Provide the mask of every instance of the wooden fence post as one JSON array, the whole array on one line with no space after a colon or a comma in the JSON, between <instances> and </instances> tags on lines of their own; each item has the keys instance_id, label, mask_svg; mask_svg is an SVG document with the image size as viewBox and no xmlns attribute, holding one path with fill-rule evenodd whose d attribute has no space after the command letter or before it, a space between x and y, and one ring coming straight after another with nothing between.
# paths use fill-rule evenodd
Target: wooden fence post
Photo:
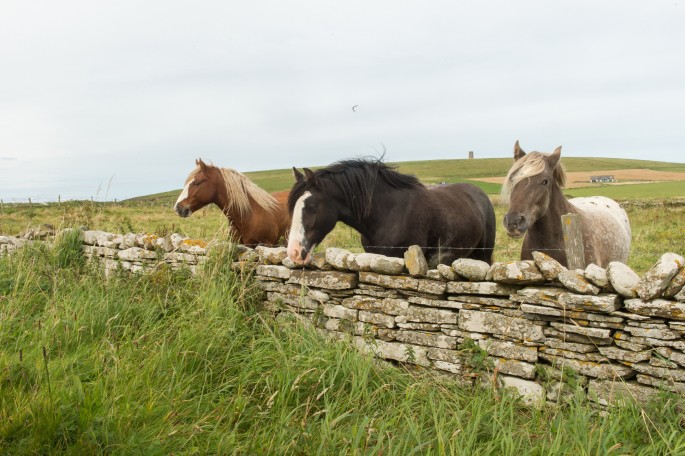
<instances>
[{"instance_id":1,"label":"wooden fence post","mask_svg":"<svg viewBox=\"0 0 685 456\"><path fill-rule=\"evenodd\" d=\"M567 267L570 269L584 269L585 267L584 247L581 230L579 217L578 214L566 214L561 216L562 222L562 227L565 247L565 251L567 259Z\"/></svg>"}]
</instances>

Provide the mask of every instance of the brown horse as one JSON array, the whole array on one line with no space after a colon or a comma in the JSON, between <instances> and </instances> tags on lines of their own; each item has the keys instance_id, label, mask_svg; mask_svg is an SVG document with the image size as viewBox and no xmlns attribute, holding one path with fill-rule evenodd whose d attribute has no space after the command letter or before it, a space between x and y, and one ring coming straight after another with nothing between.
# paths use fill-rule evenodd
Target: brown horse
<instances>
[{"instance_id":1,"label":"brown horse","mask_svg":"<svg viewBox=\"0 0 685 456\"><path fill-rule=\"evenodd\" d=\"M246 245L274 245L285 242L286 234L290 224L290 217L287 207L288 191L277 192L270 194L257 186L245 176L237 171L205 164L202 160L198 159L195 168L186 179L185 186L174 207L179 216L188 217L194 212L210 203L216 204L225 214L236 237L236 242Z\"/></svg>"},{"instance_id":2,"label":"brown horse","mask_svg":"<svg viewBox=\"0 0 685 456\"><path fill-rule=\"evenodd\" d=\"M546 253L564 265L567 265L561 218L563 214L574 213L579 215L586 264L594 263L604 268L612 261L626 262L629 255L631 240L631 229L626 212L615 201L601 196L566 199L562 191L566 180L566 174L559 161L561 150L560 146L551 154L544 154L537 152L525 153L516 141L514 152L515 162L504 182L502 195L509 204L509 210L504 218L504 225L510 238L519 238L525 235L521 252L521 259L532 259L532 251L538 251Z\"/></svg>"}]
</instances>

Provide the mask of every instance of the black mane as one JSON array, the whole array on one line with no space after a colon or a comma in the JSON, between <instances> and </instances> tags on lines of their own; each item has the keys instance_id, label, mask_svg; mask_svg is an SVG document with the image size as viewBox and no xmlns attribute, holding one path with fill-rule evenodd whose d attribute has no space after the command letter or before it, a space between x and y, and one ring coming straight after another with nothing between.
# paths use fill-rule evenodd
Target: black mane
<instances>
[{"instance_id":1,"label":"black mane","mask_svg":"<svg viewBox=\"0 0 685 456\"><path fill-rule=\"evenodd\" d=\"M325 168L314 171L315 180L319 182L326 181L333 183L340 191L343 197L348 201L353 212L360 219L367 215L371 208L371 198L378 179L380 179L392 188L407 189L424 189L424 185L415 176L400 173L392 166L384 163L378 159L350 159L336 162ZM293 185L288 200L288 207L291 214L296 202L303 194L315 185L307 179L302 179Z\"/></svg>"}]
</instances>

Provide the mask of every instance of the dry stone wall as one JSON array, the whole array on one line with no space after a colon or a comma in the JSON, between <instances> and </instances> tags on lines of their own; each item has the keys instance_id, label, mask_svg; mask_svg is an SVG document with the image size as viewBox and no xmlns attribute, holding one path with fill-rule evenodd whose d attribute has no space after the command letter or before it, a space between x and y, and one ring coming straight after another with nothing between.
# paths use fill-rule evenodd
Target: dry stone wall
<instances>
[{"instance_id":1,"label":"dry stone wall","mask_svg":"<svg viewBox=\"0 0 685 456\"><path fill-rule=\"evenodd\" d=\"M408 249L404 259L330 248L323 254L316 254L307 268L296 267L286 256L285 248L249 248L238 245L233 269L251 272L263 294L263 308L274 313L291 312L305 317L328 336L349 339L355 346L382 359L434 369L468 383L484 381L515 388L528 400L560 400L579 388L600 404L616 403L625 398L644 400L662 389L685 395L685 261L682 256L668 252L641 278L623 263L612 263L605 269L592 264L584 270L568 270L547 255L535 252L534 260L489 264L464 258L428 271L419 249ZM206 260L208 251L216 244L175 235L164 237L136 234L123 235L87 230L83 234L83 251L90 258L98 258L107 272L120 268L139 272L162 264L194 270ZM31 241L0 235L0 254L11 252Z\"/></svg>"}]
</instances>

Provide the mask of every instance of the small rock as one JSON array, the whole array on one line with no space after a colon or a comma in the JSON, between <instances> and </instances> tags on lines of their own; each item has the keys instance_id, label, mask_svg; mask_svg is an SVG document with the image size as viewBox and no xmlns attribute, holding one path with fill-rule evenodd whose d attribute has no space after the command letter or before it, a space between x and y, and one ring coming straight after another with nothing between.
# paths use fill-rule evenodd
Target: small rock
<instances>
[{"instance_id":1,"label":"small rock","mask_svg":"<svg viewBox=\"0 0 685 456\"><path fill-rule=\"evenodd\" d=\"M681 256L674 253L664 253L657 262L644 276L637 285L636 290L639 297L644 300L650 300L660 296L670 284L671 280L685 264L685 259Z\"/></svg>"},{"instance_id":2,"label":"small rock","mask_svg":"<svg viewBox=\"0 0 685 456\"><path fill-rule=\"evenodd\" d=\"M553 258L546 254L542 252L533 251L533 256L535 263L541 272L543 276L547 281L551 281L555 280L560 273L568 269Z\"/></svg>"},{"instance_id":3,"label":"small rock","mask_svg":"<svg viewBox=\"0 0 685 456\"><path fill-rule=\"evenodd\" d=\"M450 281L455 281L459 279L458 275L456 273L453 269L453 268L447 265L442 264L438 264L440 265L437 265L437 269L441 276L447 280Z\"/></svg>"},{"instance_id":4,"label":"small rock","mask_svg":"<svg viewBox=\"0 0 685 456\"><path fill-rule=\"evenodd\" d=\"M421 248L416 245L411 245L404 254L405 265L410 275L415 276L425 276L428 270L428 265L424 254Z\"/></svg>"},{"instance_id":5,"label":"small rock","mask_svg":"<svg viewBox=\"0 0 685 456\"><path fill-rule=\"evenodd\" d=\"M349 251L344 249L336 248L327 248L325 255L326 262L332 266L337 269L348 269L348 257L353 254Z\"/></svg>"},{"instance_id":6,"label":"small rock","mask_svg":"<svg viewBox=\"0 0 685 456\"><path fill-rule=\"evenodd\" d=\"M452 268L458 275L466 278L471 281L484 281L490 269L490 265L483 261L466 258L461 258L456 260L452 264Z\"/></svg>"},{"instance_id":7,"label":"small rock","mask_svg":"<svg viewBox=\"0 0 685 456\"><path fill-rule=\"evenodd\" d=\"M519 261L500 263L495 263L490 270L492 275L492 279L496 282L511 284L533 284L546 282L540 271L533 260L526 260L524 261Z\"/></svg>"},{"instance_id":8,"label":"small rock","mask_svg":"<svg viewBox=\"0 0 685 456\"><path fill-rule=\"evenodd\" d=\"M682 290L685 285L685 267L682 267L678 273L673 277L670 283L666 289L663 293L663 297L671 297L675 296L678 292Z\"/></svg>"},{"instance_id":9,"label":"small rock","mask_svg":"<svg viewBox=\"0 0 685 456\"><path fill-rule=\"evenodd\" d=\"M640 280L639 276L630 268L625 264L618 262L610 262L606 270L609 281L616 291L623 296L630 298L638 297L637 296L636 288Z\"/></svg>"},{"instance_id":10,"label":"small rock","mask_svg":"<svg viewBox=\"0 0 685 456\"><path fill-rule=\"evenodd\" d=\"M575 271L566 270L559 273L557 277L560 282L568 289L581 294L588 294L596 295L599 293L600 289L586 280L582 274Z\"/></svg>"},{"instance_id":11,"label":"small rock","mask_svg":"<svg viewBox=\"0 0 685 456\"><path fill-rule=\"evenodd\" d=\"M584 272L585 278L595 285L603 289L610 286L609 280L605 269L591 262L586 268Z\"/></svg>"},{"instance_id":12,"label":"small rock","mask_svg":"<svg viewBox=\"0 0 685 456\"><path fill-rule=\"evenodd\" d=\"M257 246L255 250L259 256L261 263L266 264L278 265L282 263L283 259L287 257L287 249L284 247L278 247L274 248L263 246Z\"/></svg>"}]
</instances>

